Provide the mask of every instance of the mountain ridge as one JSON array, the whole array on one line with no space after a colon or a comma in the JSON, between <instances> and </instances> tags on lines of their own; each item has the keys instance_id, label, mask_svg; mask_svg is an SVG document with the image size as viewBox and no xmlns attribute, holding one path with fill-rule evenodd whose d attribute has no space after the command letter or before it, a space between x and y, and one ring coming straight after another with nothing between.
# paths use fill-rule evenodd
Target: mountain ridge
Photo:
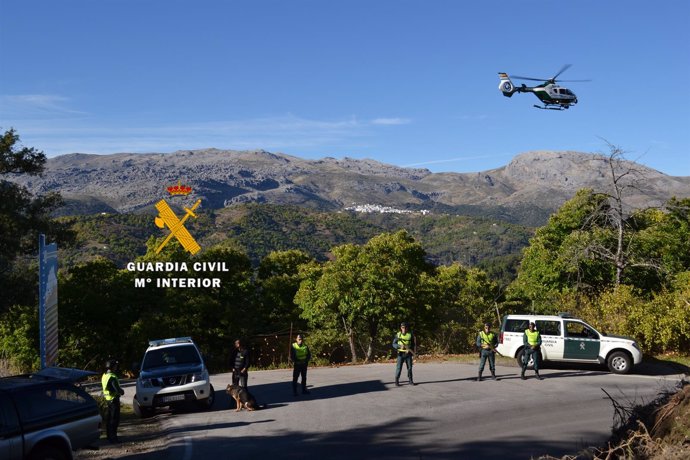
<instances>
[{"instance_id":1,"label":"mountain ridge","mask_svg":"<svg viewBox=\"0 0 690 460\"><path fill-rule=\"evenodd\" d=\"M529 225L539 225L579 189L585 187L606 192L611 182L606 156L572 151L531 151L516 155L506 166L473 173L436 173L420 168L406 168L365 159L327 157L315 160L261 150L236 151L212 149L182 150L170 153L122 153L103 155L76 153L49 158L42 177L21 175L12 179L37 194L59 191L67 202L60 214L86 214L100 212L151 212L153 204L166 196L166 187L180 182L193 187L192 199L201 198L204 207L218 209L238 203L253 202L298 205L326 211L338 211L350 206L372 204L410 210L428 210L453 214L498 214L511 221ZM627 205L633 208L659 206L673 196L690 197L690 177L670 176L630 161L621 164L640 178L626 196Z\"/></svg>"}]
</instances>

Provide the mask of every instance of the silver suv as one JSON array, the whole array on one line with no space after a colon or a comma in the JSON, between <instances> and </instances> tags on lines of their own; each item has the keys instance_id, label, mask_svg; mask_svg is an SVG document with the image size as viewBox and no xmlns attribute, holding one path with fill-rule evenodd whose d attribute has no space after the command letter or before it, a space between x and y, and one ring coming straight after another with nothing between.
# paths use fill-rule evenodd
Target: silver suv
<instances>
[{"instance_id":1,"label":"silver suv","mask_svg":"<svg viewBox=\"0 0 690 460\"><path fill-rule=\"evenodd\" d=\"M204 409L210 408L214 401L214 389L210 382L209 374L201 353L190 337L182 337L149 341L149 346L144 355L136 385L136 392L133 403L134 412L140 417L152 416L156 407L171 406L182 404L188 402L194 402Z\"/></svg>"}]
</instances>

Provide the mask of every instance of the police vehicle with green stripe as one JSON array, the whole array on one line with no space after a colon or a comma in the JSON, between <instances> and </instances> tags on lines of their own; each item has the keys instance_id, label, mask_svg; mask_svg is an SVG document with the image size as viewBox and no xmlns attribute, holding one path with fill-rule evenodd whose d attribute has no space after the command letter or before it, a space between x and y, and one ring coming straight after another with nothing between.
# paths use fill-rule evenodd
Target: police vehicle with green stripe
<instances>
[{"instance_id":1,"label":"police vehicle with green stripe","mask_svg":"<svg viewBox=\"0 0 690 460\"><path fill-rule=\"evenodd\" d=\"M497 350L505 356L515 357L521 367L524 352L523 335L530 322L534 322L542 338L541 357L542 361L551 361L581 363L599 363L607 366L612 373L625 374L642 361L642 352L633 338L608 335L601 333L584 321L564 313L557 316L537 315L507 315L502 322ZM531 360L527 367L533 367Z\"/></svg>"}]
</instances>

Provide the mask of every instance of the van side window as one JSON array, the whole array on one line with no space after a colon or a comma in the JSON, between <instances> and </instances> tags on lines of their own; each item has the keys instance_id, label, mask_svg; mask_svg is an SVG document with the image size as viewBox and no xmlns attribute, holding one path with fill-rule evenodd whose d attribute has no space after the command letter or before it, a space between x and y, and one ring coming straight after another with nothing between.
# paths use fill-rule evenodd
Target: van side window
<instances>
[{"instance_id":1,"label":"van side window","mask_svg":"<svg viewBox=\"0 0 690 460\"><path fill-rule=\"evenodd\" d=\"M584 324L579 322L573 321L566 321L565 330L566 328L566 337L572 337L583 338L598 339L600 338L596 332L589 328Z\"/></svg>"},{"instance_id":2,"label":"van side window","mask_svg":"<svg viewBox=\"0 0 690 460\"><path fill-rule=\"evenodd\" d=\"M550 320L552 321L544 321L536 320L536 328L540 333L542 335L561 336L561 322L557 320L556 321Z\"/></svg>"},{"instance_id":3,"label":"van side window","mask_svg":"<svg viewBox=\"0 0 690 460\"><path fill-rule=\"evenodd\" d=\"M528 327L529 321L525 319L510 319L506 321L505 328L504 332L516 332L523 333Z\"/></svg>"}]
</instances>

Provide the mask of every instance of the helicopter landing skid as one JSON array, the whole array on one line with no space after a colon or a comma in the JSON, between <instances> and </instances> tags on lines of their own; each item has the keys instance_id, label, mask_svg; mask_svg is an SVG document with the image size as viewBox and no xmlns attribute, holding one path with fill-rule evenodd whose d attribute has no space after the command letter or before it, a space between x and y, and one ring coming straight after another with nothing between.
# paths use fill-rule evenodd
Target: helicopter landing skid
<instances>
[{"instance_id":1,"label":"helicopter landing skid","mask_svg":"<svg viewBox=\"0 0 690 460\"><path fill-rule=\"evenodd\" d=\"M560 111L565 110L569 107L567 106L550 107L548 106L540 106L535 104L533 107L546 110L555 110Z\"/></svg>"}]
</instances>

